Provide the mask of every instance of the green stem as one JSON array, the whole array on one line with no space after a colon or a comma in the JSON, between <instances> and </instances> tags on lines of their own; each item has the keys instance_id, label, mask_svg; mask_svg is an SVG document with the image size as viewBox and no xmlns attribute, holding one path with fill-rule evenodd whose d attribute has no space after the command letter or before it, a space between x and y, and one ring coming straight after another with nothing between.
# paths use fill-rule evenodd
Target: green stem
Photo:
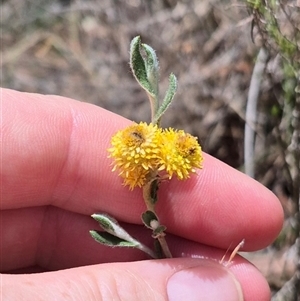
<instances>
[{"instance_id":1,"label":"green stem","mask_svg":"<svg viewBox=\"0 0 300 301\"><path fill-rule=\"evenodd\" d=\"M150 177L154 180L150 180L143 188L143 196L147 209L148 210L152 212L157 216L156 212L155 211L155 205L157 201L158 180L156 178L156 174L154 174ZM155 237L158 241L160 244L163 253L166 258L172 258L172 255L169 248L165 238L165 234L166 235L163 231L158 234L155 235ZM159 227L161 226L159 221L158 219L158 223L154 228L152 227L153 232Z\"/></svg>"},{"instance_id":2,"label":"green stem","mask_svg":"<svg viewBox=\"0 0 300 301\"><path fill-rule=\"evenodd\" d=\"M154 98L151 94L147 93L148 94L149 102L150 100L151 114L151 121L153 124L157 124L157 126L159 126L159 122L156 120L155 119L156 114L158 110L158 101L157 96L154 96Z\"/></svg>"},{"instance_id":3,"label":"green stem","mask_svg":"<svg viewBox=\"0 0 300 301\"><path fill-rule=\"evenodd\" d=\"M160 236L157 238L161 246L163 252L166 258L172 258L172 255L169 248L165 238L165 235L161 236Z\"/></svg>"}]
</instances>

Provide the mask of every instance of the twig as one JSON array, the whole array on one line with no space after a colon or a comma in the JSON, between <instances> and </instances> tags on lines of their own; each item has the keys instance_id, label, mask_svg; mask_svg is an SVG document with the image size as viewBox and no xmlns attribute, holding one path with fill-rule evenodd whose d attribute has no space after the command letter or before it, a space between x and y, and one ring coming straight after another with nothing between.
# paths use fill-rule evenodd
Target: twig
<instances>
[{"instance_id":1,"label":"twig","mask_svg":"<svg viewBox=\"0 0 300 301\"><path fill-rule=\"evenodd\" d=\"M293 189L294 187L293 196L293 201L294 201L297 208L297 212L299 212L300 210L300 95L300 91L296 96L296 100L295 105L293 109L292 116L292 122L293 130L290 147L288 147L291 151L293 155L294 159L294 163L295 165L293 175Z\"/></svg>"},{"instance_id":2,"label":"twig","mask_svg":"<svg viewBox=\"0 0 300 301\"><path fill-rule=\"evenodd\" d=\"M297 291L299 287L300 279L300 273L298 270L293 277L287 282L284 285L272 298L271 300L274 301L297 301Z\"/></svg>"},{"instance_id":3,"label":"twig","mask_svg":"<svg viewBox=\"0 0 300 301\"><path fill-rule=\"evenodd\" d=\"M268 57L268 53L265 48L261 48L258 55L251 79L248 96L247 102L246 113L245 136L244 143L244 151L245 173L250 176L254 178L254 152L255 128L257 113L257 104L260 88L262 77Z\"/></svg>"}]
</instances>

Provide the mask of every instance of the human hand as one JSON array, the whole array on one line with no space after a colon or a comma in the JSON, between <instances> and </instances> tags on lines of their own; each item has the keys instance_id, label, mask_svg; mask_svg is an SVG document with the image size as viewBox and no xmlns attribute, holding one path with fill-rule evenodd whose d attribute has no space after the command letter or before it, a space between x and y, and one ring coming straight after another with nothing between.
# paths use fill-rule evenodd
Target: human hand
<instances>
[{"instance_id":1,"label":"human hand","mask_svg":"<svg viewBox=\"0 0 300 301\"><path fill-rule=\"evenodd\" d=\"M150 232L141 225L140 214L145 210L140 188L131 192L121 185L122 180L111 170L111 163L107 156L111 136L118 130L127 126L130 121L98 107L61 97L24 93L1 89L2 105L1 227L1 248L2 294L3 300L205 300L241 300L238 290L242 290L244 300L269 301L270 295L267 283L254 266L239 256L235 257L233 263L227 267L218 263L229 246L234 247L245 238L245 252L266 247L274 240L281 228L283 219L282 209L276 197L260 184L205 153L204 169L187 181L174 180L163 182L160 187L157 210L162 221L168 228L167 240L173 254L180 258L153 260L145 260L145 255L138 250L110 248L97 244L89 235L89 230L97 226L90 216L93 212L105 212L122 222L129 233L146 243L151 241ZM45 273L25 274L40 271Z\"/></svg>"}]
</instances>

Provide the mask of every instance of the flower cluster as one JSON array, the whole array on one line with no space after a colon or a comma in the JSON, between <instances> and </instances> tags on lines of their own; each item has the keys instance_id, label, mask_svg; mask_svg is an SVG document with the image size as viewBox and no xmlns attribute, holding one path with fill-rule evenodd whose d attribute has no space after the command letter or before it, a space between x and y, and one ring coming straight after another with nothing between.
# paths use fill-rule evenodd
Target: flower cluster
<instances>
[{"instance_id":1,"label":"flower cluster","mask_svg":"<svg viewBox=\"0 0 300 301\"><path fill-rule=\"evenodd\" d=\"M113 136L111 141L112 147L109 149L110 155L114 160L114 164L113 171L118 170L120 175L124 180L124 185L128 185L132 189L137 186L142 187L148 181L150 174L165 173L170 180L175 174L180 180L189 178L190 173L196 173L195 168L202 168L202 163L203 159L201 147L198 143L197 138L181 130L177 131L171 128L167 129L162 129L151 123L140 122L142 123L132 125L124 129L119 131Z\"/></svg>"}]
</instances>

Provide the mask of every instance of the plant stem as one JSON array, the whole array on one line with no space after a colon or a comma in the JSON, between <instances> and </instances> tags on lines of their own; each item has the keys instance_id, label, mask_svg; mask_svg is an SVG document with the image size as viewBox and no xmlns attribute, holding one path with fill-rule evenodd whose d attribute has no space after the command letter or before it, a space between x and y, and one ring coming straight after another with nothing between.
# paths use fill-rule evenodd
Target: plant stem
<instances>
[{"instance_id":1,"label":"plant stem","mask_svg":"<svg viewBox=\"0 0 300 301\"><path fill-rule=\"evenodd\" d=\"M151 180L143 186L143 196L147 209L148 210L153 212L154 214L155 212L155 204L157 200L157 198L156 194L153 193L153 189L157 189L157 183L154 183L155 180Z\"/></svg>"},{"instance_id":2,"label":"plant stem","mask_svg":"<svg viewBox=\"0 0 300 301\"><path fill-rule=\"evenodd\" d=\"M155 255L155 252L154 252L149 248L141 243L138 243L140 244L136 247L140 250L144 252L150 256L151 257L155 259L156 259L158 258L156 253Z\"/></svg>"},{"instance_id":3,"label":"plant stem","mask_svg":"<svg viewBox=\"0 0 300 301\"><path fill-rule=\"evenodd\" d=\"M155 210L155 205L157 201L158 180L156 178L156 174L154 174L150 177L154 180L150 180L143 188L143 196L147 209L148 210L152 212L157 216ZM163 253L166 259L167 258L172 258L172 255L169 248L165 238L165 234L163 230L162 232L158 233L159 234L154 234L154 237L157 238L157 239L160 244ZM152 226L153 233L160 225L161 227L159 220L157 220L158 224L157 223L154 229Z\"/></svg>"},{"instance_id":4,"label":"plant stem","mask_svg":"<svg viewBox=\"0 0 300 301\"><path fill-rule=\"evenodd\" d=\"M159 125L158 122L154 123L156 113L158 109L158 100L156 95L153 97L154 96L148 93L148 97L150 102L151 112L151 122L155 124Z\"/></svg>"},{"instance_id":5,"label":"plant stem","mask_svg":"<svg viewBox=\"0 0 300 301\"><path fill-rule=\"evenodd\" d=\"M172 255L169 248L165 238L165 234L163 235L161 235L157 237L158 240L161 246L163 253L166 258L172 258Z\"/></svg>"}]
</instances>

